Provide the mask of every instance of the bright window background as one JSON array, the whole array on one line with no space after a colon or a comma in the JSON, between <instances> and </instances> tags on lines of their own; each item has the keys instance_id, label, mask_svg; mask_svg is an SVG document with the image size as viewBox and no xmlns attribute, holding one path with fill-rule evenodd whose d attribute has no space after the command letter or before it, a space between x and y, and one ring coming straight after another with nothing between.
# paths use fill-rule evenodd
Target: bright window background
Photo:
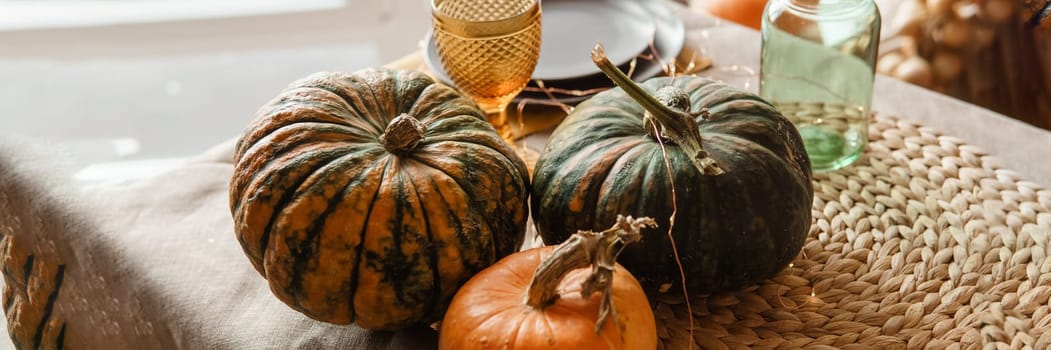
<instances>
[{"instance_id":1,"label":"bright window background","mask_svg":"<svg viewBox=\"0 0 1051 350\"><path fill-rule=\"evenodd\" d=\"M51 28L67 28L76 27L196 19L219 18L337 9L344 6L346 1L340 0L145 0L0 0L0 30L9 30Z\"/></svg>"},{"instance_id":2,"label":"bright window background","mask_svg":"<svg viewBox=\"0 0 1051 350\"><path fill-rule=\"evenodd\" d=\"M0 111L0 136L12 136L46 144L71 162L78 178L92 181L150 175L240 135L257 110L291 82L316 71L352 71L381 65L414 51L430 25L428 0L0 0Z\"/></svg>"}]
</instances>

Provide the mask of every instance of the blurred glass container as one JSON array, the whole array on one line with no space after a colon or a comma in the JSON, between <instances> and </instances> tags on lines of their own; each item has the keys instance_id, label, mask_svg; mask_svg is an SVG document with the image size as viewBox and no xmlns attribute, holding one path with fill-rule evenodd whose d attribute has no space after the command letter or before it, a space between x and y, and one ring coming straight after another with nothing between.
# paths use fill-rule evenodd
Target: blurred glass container
<instances>
[{"instance_id":1,"label":"blurred glass container","mask_svg":"<svg viewBox=\"0 0 1051 350\"><path fill-rule=\"evenodd\" d=\"M799 129L815 172L833 171L853 163L861 154L866 144L881 20L877 6L872 0L769 0L762 18L762 42L760 84L760 96L778 107Z\"/></svg>"}]
</instances>

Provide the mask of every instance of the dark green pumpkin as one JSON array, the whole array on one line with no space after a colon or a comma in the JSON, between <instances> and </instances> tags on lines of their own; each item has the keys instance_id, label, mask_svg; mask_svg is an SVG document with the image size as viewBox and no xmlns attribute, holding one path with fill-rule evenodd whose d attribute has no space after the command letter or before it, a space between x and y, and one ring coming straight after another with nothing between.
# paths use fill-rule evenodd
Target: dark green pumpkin
<instances>
[{"instance_id":1,"label":"dark green pumpkin","mask_svg":"<svg viewBox=\"0 0 1051 350\"><path fill-rule=\"evenodd\" d=\"M680 272L668 233L673 207L677 207L672 235L683 267L690 295L737 289L770 277L784 268L799 252L810 227L813 193L809 161L800 137L793 125L768 103L754 95L701 77L654 78L641 84L641 91L659 97L650 101L674 105L675 96L658 95L656 91L670 85L680 90L678 110L709 111L684 120L695 125L694 134L699 132L702 161L696 161L682 144L672 139L659 139L644 122L647 111L621 87L605 91L578 105L552 135L535 168L531 206L533 217L546 244L559 243L578 230L596 230L607 226L620 214L658 218L658 228L645 230L642 242L628 247L618 261L630 270L648 290L681 289ZM675 127L673 121L653 118L671 132L690 133L687 127ZM702 167L715 165L718 171L701 171ZM667 165L660 141L665 143Z\"/></svg>"},{"instance_id":2,"label":"dark green pumpkin","mask_svg":"<svg viewBox=\"0 0 1051 350\"><path fill-rule=\"evenodd\" d=\"M351 74L319 73L296 82L260 110L236 146L230 201L238 241L255 268L268 280L272 293L291 307L315 319L339 324L352 323L371 329L393 329L439 320L456 290L474 274L516 250L522 241L527 217L528 174L524 164L494 130L474 103L421 73L396 70L370 69Z\"/></svg>"}]
</instances>

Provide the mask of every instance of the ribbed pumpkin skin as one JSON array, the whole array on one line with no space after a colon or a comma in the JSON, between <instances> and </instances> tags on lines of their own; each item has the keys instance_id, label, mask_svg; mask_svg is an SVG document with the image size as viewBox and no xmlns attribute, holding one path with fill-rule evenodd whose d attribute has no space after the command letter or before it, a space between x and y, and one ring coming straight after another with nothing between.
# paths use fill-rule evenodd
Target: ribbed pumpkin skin
<instances>
[{"instance_id":1,"label":"ribbed pumpkin skin","mask_svg":"<svg viewBox=\"0 0 1051 350\"><path fill-rule=\"evenodd\" d=\"M315 319L338 324L354 323L368 329L395 329L439 319L457 288L474 274L514 251L522 243L527 215L528 175L524 164L498 135L475 105L446 86L438 84L422 73L370 68L356 73L318 73L296 82L260 110L236 146L235 166L230 189L230 199L237 237L255 268L268 280L273 294L291 307ZM403 112L414 116L428 128L423 141L412 151L397 156L384 149L378 141L388 123Z\"/></svg>"},{"instance_id":2,"label":"ribbed pumpkin skin","mask_svg":"<svg viewBox=\"0 0 1051 350\"><path fill-rule=\"evenodd\" d=\"M648 136L643 124L644 109L619 88L603 92L578 106L553 133L535 168L531 206L534 219L546 244L558 244L577 230L600 230L619 214L657 218L659 227L643 231L642 242L628 246L618 259L650 292L668 283L675 290L681 289L681 279L667 232L673 208L671 184L674 180L677 211L672 234L684 269L690 295L738 289L778 273L798 254L810 226L813 195L810 165L802 142L794 126L770 105L755 96L705 79L691 77L655 78L641 84L650 94L671 83L689 94L693 112L707 107L712 115L707 122L697 118L703 146L727 173L715 176L703 176L676 144L665 144L673 176L669 176L658 140Z\"/></svg>"},{"instance_id":3,"label":"ribbed pumpkin skin","mask_svg":"<svg viewBox=\"0 0 1051 350\"><path fill-rule=\"evenodd\" d=\"M543 260L551 256L553 247L547 246L516 253L499 261L490 268L482 271L463 286L454 298L442 323L439 345L440 350L509 349L523 350L546 349L590 350L594 349L615 350L654 349L658 343L653 312L642 288L633 276L621 266L616 265L612 278L611 302L615 311L597 335L594 329L599 317L601 292L585 297L581 295L582 285L592 272L590 268L580 268L567 273L558 284L559 298L551 305L542 309L535 309L525 303L534 273Z\"/></svg>"}]
</instances>

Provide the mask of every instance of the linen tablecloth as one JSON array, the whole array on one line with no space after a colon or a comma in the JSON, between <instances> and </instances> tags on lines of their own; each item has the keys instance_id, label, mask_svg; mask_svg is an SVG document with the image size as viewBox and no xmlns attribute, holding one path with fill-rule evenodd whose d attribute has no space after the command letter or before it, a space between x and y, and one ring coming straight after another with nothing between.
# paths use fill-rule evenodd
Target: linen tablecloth
<instances>
[{"instance_id":1,"label":"linen tablecloth","mask_svg":"<svg viewBox=\"0 0 1051 350\"><path fill-rule=\"evenodd\" d=\"M227 187L232 171L232 143L222 144L174 170L146 180L122 186L87 188L55 176L61 166L43 149L26 142L0 142L0 234L4 256L5 309L13 341L22 348L61 348L60 344L79 349L289 349L293 348L424 349L435 347L438 335L427 326L395 333L367 331L353 326L337 326L314 321L288 308L271 294L264 279L252 268L235 238L228 206Z\"/></svg>"}]
</instances>

